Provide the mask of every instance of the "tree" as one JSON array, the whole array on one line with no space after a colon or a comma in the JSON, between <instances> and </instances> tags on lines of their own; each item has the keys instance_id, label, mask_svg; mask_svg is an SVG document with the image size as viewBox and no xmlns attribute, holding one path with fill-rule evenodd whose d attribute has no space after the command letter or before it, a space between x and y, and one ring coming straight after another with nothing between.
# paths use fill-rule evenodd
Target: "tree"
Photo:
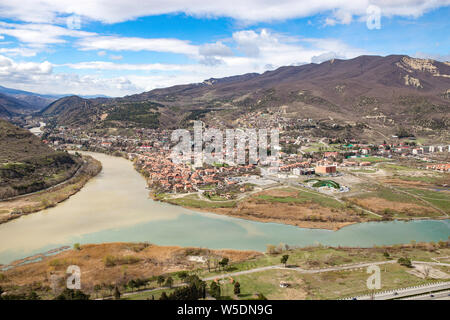
<instances>
[{"instance_id":1,"label":"tree","mask_svg":"<svg viewBox=\"0 0 450 320\"><path fill-rule=\"evenodd\" d=\"M224 270L225 268L228 264L229 263L229 259L226 257L224 257L219 263L220 267L221 266Z\"/></svg>"},{"instance_id":2,"label":"tree","mask_svg":"<svg viewBox=\"0 0 450 320\"><path fill-rule=\"evenodd\" d=\"M62 293L55 298L55 300L89 300L90 296L84 293L80 290L75 290L66 288Z\"/></svg>"},{"instance_id":3,"label":"tree","mask_svg":"<svg viewBox=\"0 0 450 320\"><path fill-rule=\"evenodd\" d=\"M81 250L81 247L79 243L75 243L73 246L74 250Z\"/></svg>"},{"instance_id":4,"label":"tree","mask_svg":"<svg viewBox=\"0 0 450 320\"><path fill-rule=\"evenodd\" d=\"M210 292L211 296L217 299L219 299L221 295L221 292L220 285L219 285L214 281L213 281L210 286Z\"/></svg>"},{"instance_id":5,"label":"tree","mask_svg":"<svg viewBox=\"0 0 450 320\"><path fill-rule=\"evenodd\" d=\"M112 294L113 291L115 287L115 285L111 283L109 284L107 284L106 287L111 294Z\"/></svg>"},{"instance_id":6,"label":"tree","mask_svg":"<svg viewBox=\"0 0 450 320\"><path fill-rule=\"evenodd\" d=\"M289 255L283 255L281 258L281 263L284 264L284 265L286 268L286 264L289 258Z\"/></svg>"},{"instance_id":7,"label":"tree","mask_svg":"<svg viewBox=\"0 0 450 320\"><path fill-rule=\"evenodd\" d=\"M34 291L32 291L28 294L27 299L28 300L40 300L40 298L38 294Z\"/></svg>"},{"instance_id":8,"label":"tree","mask_svg":"<svg viewBox=\"0 0 450 320\"><path fill-rule=\"evenodd\" d=\"M165 282L165 280L164 276L160 275L159 277L158 275L157 281L158 285L162 286L161 285Z\"/></svg>"},{"instance_id":9,"label":"tree","mask_svg":"<svg viewBox=\"0 0 450 320\"><path fill-rule=\"evenodd\" d=\"M137 287L135 280L130 280L127 285L129 288L133 290L133 289Z\"/></svg>"},{"instance_id":10,"label":"tree","mask_svg":"<svg viewBox=\"0 0 450 320\"><path fill-rule=\"evenodd\" d=\"M238 293L239 295L241 291L240 290L240 284L239 282L235 282L234 285L234 294L238 295Z\"/></svg>"},{"instance_id":11,"label":"tree","mask_svg":"<svg viewBox=\"0 0 450 320\"><path fill-rule=\"evenodd\" d=\"M172 288L173 282L173 281L172 277L168 277L165 283L165 287L166 285L167 287Z\"/></svg>"},{"instance_id":12,"label":"tree","mask_svg":"<svg viewBox=\"0 0 450 320\"><path fill-rule=\"evenodd\" d=\"M197 276L193 275L186 278L188 285L180 288L175 289L170 295L165 294L161 296L160 300L197 300L201 298L205 298L206 287L206 283Z\"/></svg>"},{"instance_id":13,"label":"tree","mask_svg":"<svg viewBox=\"0 0 450 320\"><path fill-rule=\"evenodd\" d=\"M398 259L398 262L399 264L407 267L410 268L412 267L412 263L410 259L408 258L406 258L402 257Z\"/></svg>"},{"instance_id":14,"label":"tree","mask_svg":"<svg viewBox=\"0 0 450 320\"><path fill-rule=\"evenodd\" d=\"M95 292L97 292L101 291L102 287L100 284L98 284L94 285L94 288L93 288Z\"/></svg>"},{"instance_id":15,"label":"tree","mask_svg":"<svg viewBox=\"0 0 450 320\"><path fill-rule=\"evenodd\" d=\"M162 293L159 300L169 300L168 296L167 296L166 292L162 292Z\"/></svg>"},{"instance_id":16,"label":"tree","mask_svg":"<svg viewBox=\"0 0 450 320\"><path fill-rule=\"evenodd\" d=\"M184 271L182 271L178 273L179 278L183 281L188 277L188 272Z\"/></svg>"},{"instance_id":17,"label":"tree","mask_svg":"<svg viewBox=\"0 0 450 320\"><path fill-rule=\"evenodd\" d=\"M118 286L115 286L114 292L113 296L114 294L114 299L117 300L119 300L121 296L121 294L118 288Z\"/></svg>"}]
</instances>

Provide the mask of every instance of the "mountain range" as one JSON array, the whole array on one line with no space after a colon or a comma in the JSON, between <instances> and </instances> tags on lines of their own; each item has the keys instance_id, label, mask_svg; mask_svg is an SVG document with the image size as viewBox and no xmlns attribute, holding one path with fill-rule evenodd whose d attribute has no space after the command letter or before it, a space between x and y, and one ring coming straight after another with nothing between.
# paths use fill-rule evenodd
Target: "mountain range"
<instances>
[{"instance_id":1,"label":"mountain range","mask_svg":"<svg viewBox=\"0 0 450 320\"><path fill-rule=\"evenodd\" d=\"M41 94L32 92L9 88L0 85L0 117L5 118L26 114L30 114L41 110L46 107L51 103L57 100L70 95L55 95ZM101 95L88 95L83 98L95 98L100 97L107 98L107 96Z\"/></svg>"},{"instance_id":2,"label":"mountain range","mask_svg":"<svg viewBox=\"0 0 450 320\"><path fill-rule=\"evenodd\" d=\"M0 96L2 97L0 101L0 110L6 109L13 114L19 114L30 113L38 111L45 107L50 103L62 97L61 96L45 95L35 93L21 90L13 89L1 86L0 87Z\"/></svg>"},{"instance_id":3,"label":"mountain range","mask_svg":"<svg viewBox=\"0 0 450 320\"><path fill-rule=\"evenodd\" d=\"M41 111L40 116L48 117L60 124L71 125L112 126L124 127L138 126L176 128L185 125L191 120L199 118L213 120L231 127L239 119L250 113L270 113L282 108L285 117L299 119L312 119L331 122L341 128L356 127L389 134L400 127L406 127L417 134L432 134L440 130L446 131L450 123L450 63L426 59L418 59L402 55L362 56L347 60L334 59L318 64L313 63L299 66L286 66L260 74L254 73L222 78L212 78L199 83L173 86L119 98L104 98L86 99L74 96L64 97L55 101Z\"/></svg>"}]
</instances>

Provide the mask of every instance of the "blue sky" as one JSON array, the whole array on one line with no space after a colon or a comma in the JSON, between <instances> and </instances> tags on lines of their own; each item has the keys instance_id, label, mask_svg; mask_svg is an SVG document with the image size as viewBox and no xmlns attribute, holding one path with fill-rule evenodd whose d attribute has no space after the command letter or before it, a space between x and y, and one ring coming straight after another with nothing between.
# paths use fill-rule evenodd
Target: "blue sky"
<instances>
[{"instance_id":1,"label":"blue sky","mask_svg":"<svg viewBox=\"0 0 450 320\"><path fill-rule=\"evenodd\" d=\"M225 3L197 0L153 0L144 2L136 0L80 0L75 3L68 0L3 0L0 4L0 85L42 93L106 94L110 96L120 96L178 84L200 82L211 77L221 77L250 72L262 72L286 65L297 65L314 62L318 63L334 58L348 59L364 54L405 54L421 58L431 58L444 61L450 60L450 0L356 0L352 1L332 0L301 1L297 0L251 0L245 1L229 0Z\"/></svg>"}]
</instances>

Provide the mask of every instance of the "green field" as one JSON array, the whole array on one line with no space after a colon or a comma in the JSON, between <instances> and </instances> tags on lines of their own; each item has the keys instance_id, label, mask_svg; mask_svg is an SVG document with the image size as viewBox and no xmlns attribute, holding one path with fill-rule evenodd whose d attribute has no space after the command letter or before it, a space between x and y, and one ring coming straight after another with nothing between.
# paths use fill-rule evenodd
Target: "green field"
<instances>
[{"instance_id":1,"label":"green field","mask_svg":"<svg viewBox=\"0 0 450 320\"><path fill-rule=\"evenodd\" d=\"M272 202L293 203L305 203L312 202L317 203L323 206L333 208L343 208L346 206L335 199L319 193L311 191L305 191L297 189L289 188L281 189L281 191L295 191L299 193L294 197L290 196L286 197L273 196L267 195L258 195L254 198L259 199Z\"/></svg>"},{"instance_id":2,"label":"green field","mask_svg":"<svg viewBox=\"0 0 450 320\"><path fill-rule=\"evenodd\" d=\"M393 161L393 160L386 158L376 157L368 156L370 157L354 158L350 158L349 160L360 162L368 162L375 163L386 162Z\"/></svg>"},{"instance_id":3,"label":"green field","mask_svg":"<svg viewBox=\"0 0 450 320\"><path fill-rule=\"evenodd\" d=\"M426 250L415 245L399 245L385 248L381 247L368 249L346 248L314 247L285 250L275 254L267 254L244 262L232 263L225 271L209 272L203 269L189 272L204 278L226 273L248 270L264 266L279 265L281 256L285 254L289 255L288 266L298 266L304 269L324 268L362 262L396 261L395 262L381 265L381 291L418 285L442 280L422 279L407 272L412 269L400 265L396 262L400 257L407 257L412 260L433 261L431 258L439 256L447 256L450 252L443 241L438 251L436 246L431 246ZM337 299L359 295L368 294L366 283L368 276L365 267L357 269L310 274L288 269L276 269L260 271L243 275L227 277L220 281L222 299L235 299L244 300L255 299L257 294L262 294L269 299ZM171 291L169 288L150 292L141 292L125 298L130 300L149 299L153 296L157 300L163 291ZM241 293L236 296L233 291L235 281L240 283ZM289 288L280 288L280 282L285 282L289 284ZM448 272L449 268L445 268L441 271ZM212 282L208 280L208 287ZM389 256L384 256L386 251Z\"/></svg>"},{"instance_id":4,"label":"green field","mask_svg":"<svg viewBox=\"0 0 450 320\"><path fill-rule=\"evenodd\" d=\"M365 268L361 268L356 270L341 271L313 274L305 274L302 277L308 289L308 299L336 299L368 294L370 293L366 285L368 275ZM381 290L376 291L382 291L406 287L415 286L432 282L432 281L422 279L408 273L409 268L396 264L387 264L380 266L381 272Z\"/></svg>"},{"instance_id":5,"label":"green field","mask_svg":"<svg viewBox=\"0 0 450 320\"><path fill-rule=\"evenodd\" d=\"M164 200L169 203L187 207L198 208L228 208L235 207L236 205L236 201L218 202L212 202L201 200L199 199L197 195L188 195L186 196L181 198L167 199Z\"/></svg>"},{"instance_id":6,"label":"green field","mask_svg":"<svg viewBox=\"0 0 450 320\"><path fill-rule=\"evenodd\" d=\"M450 213L450 191L436 191L427 189L407 188L401 188L401 189L416 195L429 202L448 213Z\"/></svg>"},{"instance_id":7,"label":"green field","mask_svg":"<svg viewBox=\"0 0 450 320\"><path fill-rule=\"evenodd\" d=\"M333 145L327 145L320 143L310 143L304 151L307 152L333 152L343 150L337 147L339 146Z\"/></svg>"},{"instance_id":8,"label":"green field","mask_svg":"<svg viewBox=\"0 0 450 320\"><path fill-rule=\"evenodd\" d=\"M416 171L418 170L410 167L397 164L389 163L383 163L383 164L379 166L379 167L389 171Z\"/></svg>"}]
</instances>

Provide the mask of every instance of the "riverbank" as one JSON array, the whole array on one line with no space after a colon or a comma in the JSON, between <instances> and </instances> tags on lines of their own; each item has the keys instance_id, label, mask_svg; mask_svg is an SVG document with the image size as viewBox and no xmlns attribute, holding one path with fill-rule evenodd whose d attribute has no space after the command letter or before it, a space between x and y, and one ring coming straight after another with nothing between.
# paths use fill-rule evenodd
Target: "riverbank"
<instances>
[{"instance_id":1,"label":"riverbank","mask_svg":"<svg viewBox=\"0 0 450 320\"><path fill-rule=\"evenodd\" d=\"M173 274L180 271L197 269L206 266L206 259L210 259L211 267L217 269L218 263L223 257L227 257L231 264L262 256L262 253L254 251L222 250L213 250L202 248L186 248L175 246L159 246L147 243L127 243L118 242L114 243L91 244L76 246L72 249L61 252L51 256L40 256L41 260L21 265L15 262L11 264L13 268L0 273L0 285L3 289L14 288L19 285L22 290L27 290L35 284L40 283L40 295L52 296L51 288L55 280L58 286L65 282L67 266L76 265L80 267L81 271L83 291L94 293L94 286L100 286L105 289L109 286L120 285L126 285L130 279L146 279L151 278L155 280L157 276L164 274ZM20 259L24 261L28 259Z\"/></svg>"},{"instance_id":2,"label":"riverbank","mask_svg":"<svg viewBox=\"0 0 450 320\"><path fill-rule=\"evenodd\" d=\"M101 161L103 167L101 173L87 184L74 196L53 208L41 211L0 225L0 262L5 265L17 260L63 246L72 246L76 243L105 243L121 241L140 242L147 241L167 246L176 245L187 247L204 247L214 249L226 248L240 250L251 250L264 251L266 244L287 243L291 245L308 246L316 244L370 247L374 245L389 245L413 241L422 242L446 240L450 234L449 221L423 221L401 222L396 221L360 223L351 225L336 231L321 229L302 228L280 223L263 223L211 213L205 213L151 200L145 181L133 167L131 162L122 158L96 153L83 153Z\"/></svg>"},{"instance_id":3,"label":"riverbank","mask_svg":"<svg viewBox=\"0 0 450 320\"><path fill-rule=\"evenodd\" d=\"M22 195L13 199L0 202L0 224L5 223L18 217L40 211L57 205L57 204L66 200L79 191L91 178L96 176L102 169L102 165L101 162L89 156L84 156L82 165L72 177L64 182L45 190L35 192L29 195Z\"/></svg>"},{"instance_id":4,"label":"riverbank","mask_svg":"<svg viewBox=\"0 0 450 320\"><path fill-rule=\"evenodd\" d=\"M300 188L278 186L259 192L249 194L245 197L237 201L209 201L206 199L200 199L198 194L192 194L176 197L152 195L153 199L170 203L176 205L180 205L188 209L206 212L211 212L243 219L267 223L268 222L285 224L303 228L314 229L323 229L336 231L346 226L357 223L382 220L380 216L374 215L338 200L313 191Z\"/></svg>"},{"instance_id":5,"label":"riverbank","mask_svg":"<svg viewBox=\"0 0 450 320\"><path fill-rule=\"evenodd\" d=\"M403 194L399 195L393 191L388 192L391 202L382 198L386 194L375 194L372 198L378 203L382 203L387 207L383 208L370 206L365 202L360 203L351 197L340 197L322 193L309 189L297 186L278 185L264 190L249 192L240 195L236 200L211 200L200 193L194 192L186 194L151 194L152 199L180 206L192 210L215 213L243 219L261 222L269 222L285 224L303 228L332 230L336 231L346 226L365 222L380 221L391 221L444 220L449 218L448 214L443 210L431 205L424 207L424 199L408 198ZM442 201L433 198L442 208L447 210L445 197ZM426 190L420 190L420 192L431 192Z\"/></svg>"}]
</instances>

